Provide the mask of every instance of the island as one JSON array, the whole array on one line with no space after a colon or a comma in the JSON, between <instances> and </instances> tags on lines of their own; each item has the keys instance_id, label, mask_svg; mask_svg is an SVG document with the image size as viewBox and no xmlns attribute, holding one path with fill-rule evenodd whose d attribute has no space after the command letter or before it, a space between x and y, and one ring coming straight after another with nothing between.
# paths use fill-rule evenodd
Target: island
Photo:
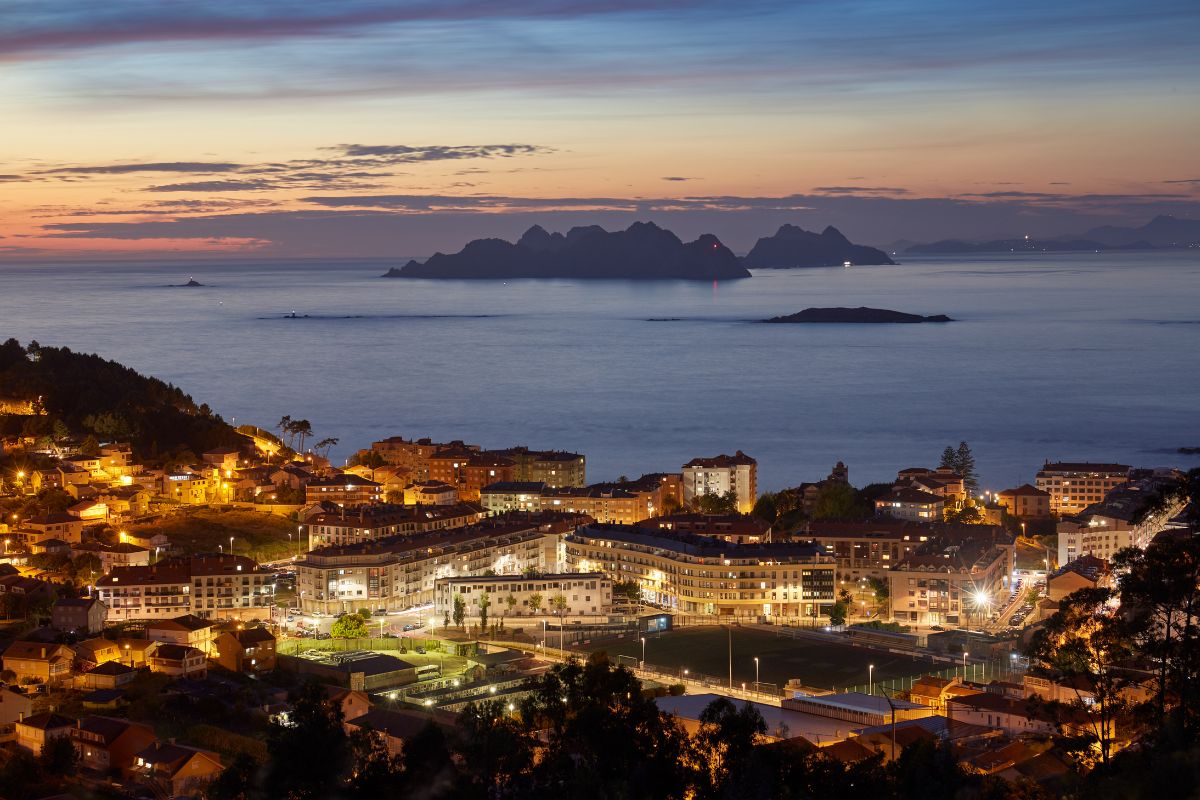
<instances>
[{"instance_id":1,"label":"island","mask_svg":"<svg viewBox=\"0 0 1200 800\"><path fill-rule=\"evenodd\" d=\"M793 268L866 265L891 265L895 263L881 250L867 246L853 244L836 228L828 226L819 234L785 223L773 236L760 238L751 250L742 260L743 265L749 268Z\"/></svg>"},{"instance_id":2,"label":"island","mask_svg":"<svg viewBox=\"0 0 1200 800\"><path fill-rule=\"evenodd\" d=\"M673 233L650 222L636 222L624 231L609 232L598 226L574 227L566 233L550 233L538 225L533 226L515 243L495 238L473 240L456 254L437 253L422 263L412 259L400 268L389 269L382 277L433 279L499 279L544 278L649 280L710 280L747 278L751 275L735 255L712 234L704 234L694 241L685 243Z\"/></svg>"},{"instance_id":3,"label":"island","mask_svg":"<svg viewBox=\"0 0 1200 800\"><path fill-rule=\"evenodd\" d=\"M861 307L855 308L834 307L830 308L808 308L794 314L763 320L768 323L842 323L865 324L894 323L931 323L950 322L954 320L944 314L925 316L884 309Z\"/></svg>"}]
</instances>

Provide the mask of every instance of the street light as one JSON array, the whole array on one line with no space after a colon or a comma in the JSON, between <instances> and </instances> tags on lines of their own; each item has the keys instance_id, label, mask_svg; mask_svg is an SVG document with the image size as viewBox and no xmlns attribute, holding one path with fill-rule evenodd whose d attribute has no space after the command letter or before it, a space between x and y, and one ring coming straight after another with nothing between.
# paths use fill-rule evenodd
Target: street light
<instances>
[{"instance_id":1,"label":"street light","mask_svg":"<svg viewBox=\"0 0 1200 800\"><path fill-rule=\"evenodd\" d=\"M963 655L963 680L966 681L966 670L967 660L969 653L964 650Z\"/></svg>"},{"instance_id":2,"label":"street light","mask_svg":"<svg viewBox=\"0 0 1200 800\"><path fill-rule=\"evenodd\" d=\"M759 657L754 657L754 660L756 672L756 678L755 682L756 692L760 691L760 675L759 671L760 663Z\"/></svg>"},{"instance_id":3,"label":"street light","mask_svg":"<svg viewBox=\"0 0 1200 800\"><path fill-rule=\"evenodd\" d=\"M640 665L640 668L645 669L645 659L646 641L646 637L640 637L642 648L642 657Z\"/></svg>"},{"instance_id":4,"label":"street light","mask_svg":"<svg viewBox=\"0 0 1200 800\"><path fill-rule=\"evenodd\" d=\"M874 666L873 664L869 664L869 694L873 695L873 672Z\"/></svg>"},{"instance_id":5,"label":"street light","mask_svg":"<svg viewBox=\"0 0 1200 800\"><path fill-rule=\"evenodd\" d=\"M236 537L231 536L230 539L230 554L232 555L234 552L234 538Z\"/></svg>"}]
</instances>

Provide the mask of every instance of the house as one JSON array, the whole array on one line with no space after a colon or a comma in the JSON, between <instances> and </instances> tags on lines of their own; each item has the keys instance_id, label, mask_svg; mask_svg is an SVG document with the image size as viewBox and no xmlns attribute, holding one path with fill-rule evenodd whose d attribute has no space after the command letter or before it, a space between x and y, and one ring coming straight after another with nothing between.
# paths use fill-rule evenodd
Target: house
<instances>
[{"instance_id":1,"label":"house","mask_svg":"<svg viewBox=\"0 0 1200 800\"><path fill-rule=\"evenodd\" d=\"M12 741L15 737L15 726L17 722L33 714L33 702L29 697L6 688L0 688L0 742Z\"/></svg>"},{"instance_id":2,"label":"house","mask_svg":"<svg viewBox=\"0 0 1200 800\"><path fill-rule=\"evenodd\" d=\"M268 629L261 627L222 632L213 642L217 651L217 662L224 668L234 672L248 672L255 673L272 671L276 665L276 638Z\"/></svg>"},{"instance_id":3,"label":"house","mask_svg":"<svg viewBox=\"0 0 1200 800\"><path fill-rule=\"evenodd\" d=\"M155 742L136 754L134 765L134 773L154 784L167 789L168 796L193 795L218 777L222 770L220 756L215 752L169 743Z\"/></svg>"},{"instance_id":4,"label":"house","mask_svg":"<svg viewBox=\"0 0 1200 800\"><path fill-rule=\"evenodd\" d=\"M939 713L944 711L947 699L954 697L956 693L952 689L961 685L961 679L957 677L951 678L941 678L926 674L912 684L908 699L912 702L928 706Z\"/></svg>"},{"instance_id":5,"label":"house","mask_svg":"<svg viewBox=\"0 0 1200 800\"><path fill-rule=\"evenodd\" d=\"M84 695L81 699L85 708L92 710L115 710L123 704L125 699L125 693L122 689L111 688L95 689Z\"/></svg>"},{"instance_id":6,"label":"house","mask_svg":"<svg viewBox=\"0 0 1200 800\"><path fill-rule=\"evenodd\" d=\"M1019 519L1043 519L1051 516L1051 497L1050 493L1026 483L1019 487L1003 491L997 494L997 500L1009 515Z\"/></svg>"},{"instance_id":7,"label":"house","mask_svg":"<svg viewBox=\"0 0 1200 800\"><path fill-rule=\"evenodd\" d=\"M341 707L343 721L350 721L368 712L372 706L369 696L364 692L356 690L351 690L331 685L324 685L326 696L326 702Z\"/></svg>"},{"instance_id":8,"label":"house","mask_svg":"<svg viewBox=\"0 0 1200 800\"><path fill-rule=\"evenodd\" d=\"M1053 601L1060 601L1074 592L1086 588L1095 588L1109 576L1109 564L1102 559L1089 555L1083 555L1064 565L1047 580L1047 598Z\"/></svg>"},{"instance_id":9,"label":"house","mask_svg":"<svg viewBox=\"0 0 1200 800\"><path fill-rule=\"evenodd\" d=\"M120 650L120 662L132 667L138 667L149 666L150 659L161 644L151 639L126 637L118 640L117 643Z\"/></svg>"},{"instance_id":10,"label":"house","mask_svg":"<svg viewBox=\"0 0 1200 800\"><path fill-rule=\"evenodd\" d=\"M57 597L54 585L49 582L19 575L0 575L0 595L10 595L21 605L44 601L51 604Z\"/></svg>"},{"instance_id":11,"label":"house","mask_svg":"<svg viewBox=\"0 0 1200 800\"><path fill-rule=\"evenodd\" d=\"M4 652L2 660L4 670L10 670L15 674L17 683L32 683L57 684L67 680L71 675L75 652L67 645L29 641L18 641L12 643Z\"/></svg>"},{"instance_id":12,"label":"house","mask_svg":"<svg viewBox=\"0 0 1200 800\"><path fill-rule=\"evenodd\" d=\"M135 765L137 754L155 742L156 737L152 729L145 725L107 716L89 716L79 720L71 735L80 757L81 766L104 773L118 772L131 769Z\"/></svg>"},{"instance_id":13,"label":"house","mask_svg":"<svg viewBox=\"0 0 1200 800\"><path fill-rule=\"evenodd\" d=\"M70 555L72 548L71 544L61 539L53 538L47 538L34 542L29 545L30 552L33 554L62 555Z\"/></svg>"},{"instance_id":14,"label":"house","mask_svg":"<svg viewBox=\"0 0 1200 800\"><path fill-rule=\"evenodd\" d=\"M36 540L55 538L71 543L77 543L81 541L83 529L87 523L75 515L64 513L55 513L31 517L22 521L21 526L27 531L36 533Z\"/></svg>"},{"instance_id":15,"label":"house","mask_svg":"<svg viewBox=\"0 0 1200 800\"><path fill-rule=\"evenodd\" d=\"M371 732L384 744L390 757L396 757L402 753L404 742L411 739L432 723L449 727L453 726L453 716L444 712L439 716L412 710L395 710L380 708L374 708L365 713L343 723L347 734L363 731Z\"/></svg>"},{"instance_id":16,"label":"house","mask_svg":"<svg viewBox=\"0 0 1200 800\"><path fill-rule=\"evenodd\" d=\"M45 712L28 716L15 724L16 746L20 749L35 756L40 756L45 744L54 738L70 737L77 723L75 719L51 712Z\"/></svg>"},{"instance_id":17,"label":"house","mask_svg":"<svg viewBox=\"0 0 1200 800\"><path fill-rule=\"evenodd\" d=\"M121 649L117 642L100 637L96 637L76 643L74 647L77 664L82 668L87 669L110 661L119 660L121 656Z\"/></svg>"},{"instance_id":18,"label":"house","mask_svg":"<svg viewBox=\"0 0 1200 800\"><path fill-rule=\"evenodd\" d=\"M89 499L83 500L67 508L67 513L85 522L96 522L107 521L109 517L109 508L107 503L96 500Z\"/></svg>"},{"instance_id":19,"label":"house","mask_svg":"<svg viewBox=\"0 0 1200 800\"><path fill-rule=\"evenodd\" d=\"M150 668L153 672L161 672L173 677L181 677L204 678L207 673L207 659L204 651L197 648L185 645L169 644L159 644L149 656L148 661Z\"/></svg>"},{"instance_id":20,"label":"house","mask_svg":"<svg viewBox=\"0 0 1200 800\"><path fill-rule=\"evenodd\" d=\"M102 565L102 572L106 574L111 573L116 566L149 566L151 549L129 541L124 540L114 545L100 547L95 551Z\"/></svg>"},{"instance_id":21,"label":"house","mask_svg":"<svg viewBox=\"0 0 1200 800\"><path fill-rule=\"evenodd\" d=\"M945 498L938 495L912 488L893 489L893 491L875 501L876 516L888 516L898 519L921 522L934 522L942 520L945 503Z\"/></svg>"},{"instance_id":22,"label":"house","mask_svg":"<svg viewBox=\"0 0 1200 800\"><path fill-rule=\"evenodd\" d=\"M194 647L202 651L206 656L212 654L215 624L191 614L186 614L171 619L159 620L148 623L146 627L147 638L157 642Z\"/></svg>"},{"instance_id":23,"label":"house","mask_svg":"<svg viewBox=\"0 0 1200 800\"><path fill-rule=\"evenodd\" d=\"M986 692L963 697L953 698L947 702L947 716L959 721L999 728L1014 736L1025 734L1044 736L1058 733L1058 721L1068 732L1083 733L1093 733L1099 719L1081 709L1068 709L1057 719L1048 711L1027 699L1017 700L995 693ZM1109 720L1109 736L1115 735L1115 725Z\"/></svg>"},{"instance_id":24,"label":"house","mask_svg":"<svg viewBox=\"0 0 1200 800\"><path fill-rule=\"evenodd\" d=\"M101 690L116 689L133 681L137 674L137 669L121 662L116 660L110 660L80 674L76 679L75 684L76 688L93 689Z\"/></svg>"},{"instance_id":25,"label":"house","mask_svg":"<svg viewBox=\"0 0 1200 800\"><path fill-rule=\"evenodd\" d=\"M107 608L95 595L90 597L61 599L56 601L52 609L51 626L56 630L69 633L95 634L103 631Z\"/></svg>"}]
</instances>

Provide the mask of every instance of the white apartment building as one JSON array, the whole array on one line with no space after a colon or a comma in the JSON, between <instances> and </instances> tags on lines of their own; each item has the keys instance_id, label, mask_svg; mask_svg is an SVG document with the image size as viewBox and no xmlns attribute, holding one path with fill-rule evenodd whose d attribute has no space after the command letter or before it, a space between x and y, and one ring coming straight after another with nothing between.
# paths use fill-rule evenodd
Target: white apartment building
<instances>
[{"instance_id":1,"label":"white apartment building","mask_svg":"<svg viewBox=\"0 0 1200 800\"><path fill-rule=\"evenodd\" d=\"M750 514L757 498L756 461L739 450L732 456L722 454L711 458L695 458L682 467L683 504L690 506L698 497L707 494L724 495L731 491L737 496L737 511Z\"/></svg>"},{"instance_id":2,"label":"white apartment building","mask_svg":"<svg viewBox=\"0 0 1200 800\"><path fill-rule=\"evenodd\" d=\"M149 566L119 566L97 580L97 591L107 608L109 621L139 620L173 618L189 613L205 619L268 619L274 602L275 576L247 557L225 554L206 554L184 558L170 558Z\"/></svg>"},{"instance_id":3,"label":"white apartment building","mask_svg":"<svg viewBox=\"0 0 1200 800\"><path fill-rule=\"evenodd\" d=\"M1050 512L1057 515L1069 515L1081 512L1088 506L1102 501L1108 491L1126 482L1129 477L1130 465L1111 463L1065 462L1045 462L1043 467L1036 475L1035 484L1037 488L1050 494Z\"/></svg>"},{"instance_id":4,"label":"white apartment building","mask_svg":"<svg viewBox=\"0 0 1200 800\"><path fill-rule=\"evenodd\" d=\"M612 606L612 581L601 572L586 573L547 574L535 576L489 576L444 578L436 581L435 604L434 615L438 617L453 613L455 596L461 596L466 603L468 620L478 618L479 598L486 593L490 601L488 619L498 621L502 616L507 620L512 618L561 615L565 617L608 614ZM555 600L561 597L565 605L561 609L556 607ZM508 597L513 598L516 604L509 606Z\"/></svg>"}]
</instances>

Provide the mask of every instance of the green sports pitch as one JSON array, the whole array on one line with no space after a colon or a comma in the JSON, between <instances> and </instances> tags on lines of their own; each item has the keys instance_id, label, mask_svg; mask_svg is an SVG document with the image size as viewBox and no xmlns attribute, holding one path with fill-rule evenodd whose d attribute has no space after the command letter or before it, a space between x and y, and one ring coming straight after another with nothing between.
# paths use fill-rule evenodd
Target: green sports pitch
<instances>
[{"instance_id":1,"label":"green sports pitch","mask_svg":"<svg viewBox=\"0 0 1200 800\"><path fill-rule=\"evenodd\" d=\"M667 673L680 674L686 668L691 677L703 675L727 681L731 646L734 685L755 681L756 656L760 682L781 687L790 679L799 679L805 686L843 690L851 686L867 686L872 670L876 684L909 678L945 668L945 664L935 665L926 659L874 650L802 636L793 638L788 630L776 631L739 627L705 626L678 629L646 636L645 659L647 666ZM585 648L589 652L605 651L611 657L623 656L637 660L641 658L642 645L637 635L621 639L596 641Z\"/></svg>"}]
</instances>

